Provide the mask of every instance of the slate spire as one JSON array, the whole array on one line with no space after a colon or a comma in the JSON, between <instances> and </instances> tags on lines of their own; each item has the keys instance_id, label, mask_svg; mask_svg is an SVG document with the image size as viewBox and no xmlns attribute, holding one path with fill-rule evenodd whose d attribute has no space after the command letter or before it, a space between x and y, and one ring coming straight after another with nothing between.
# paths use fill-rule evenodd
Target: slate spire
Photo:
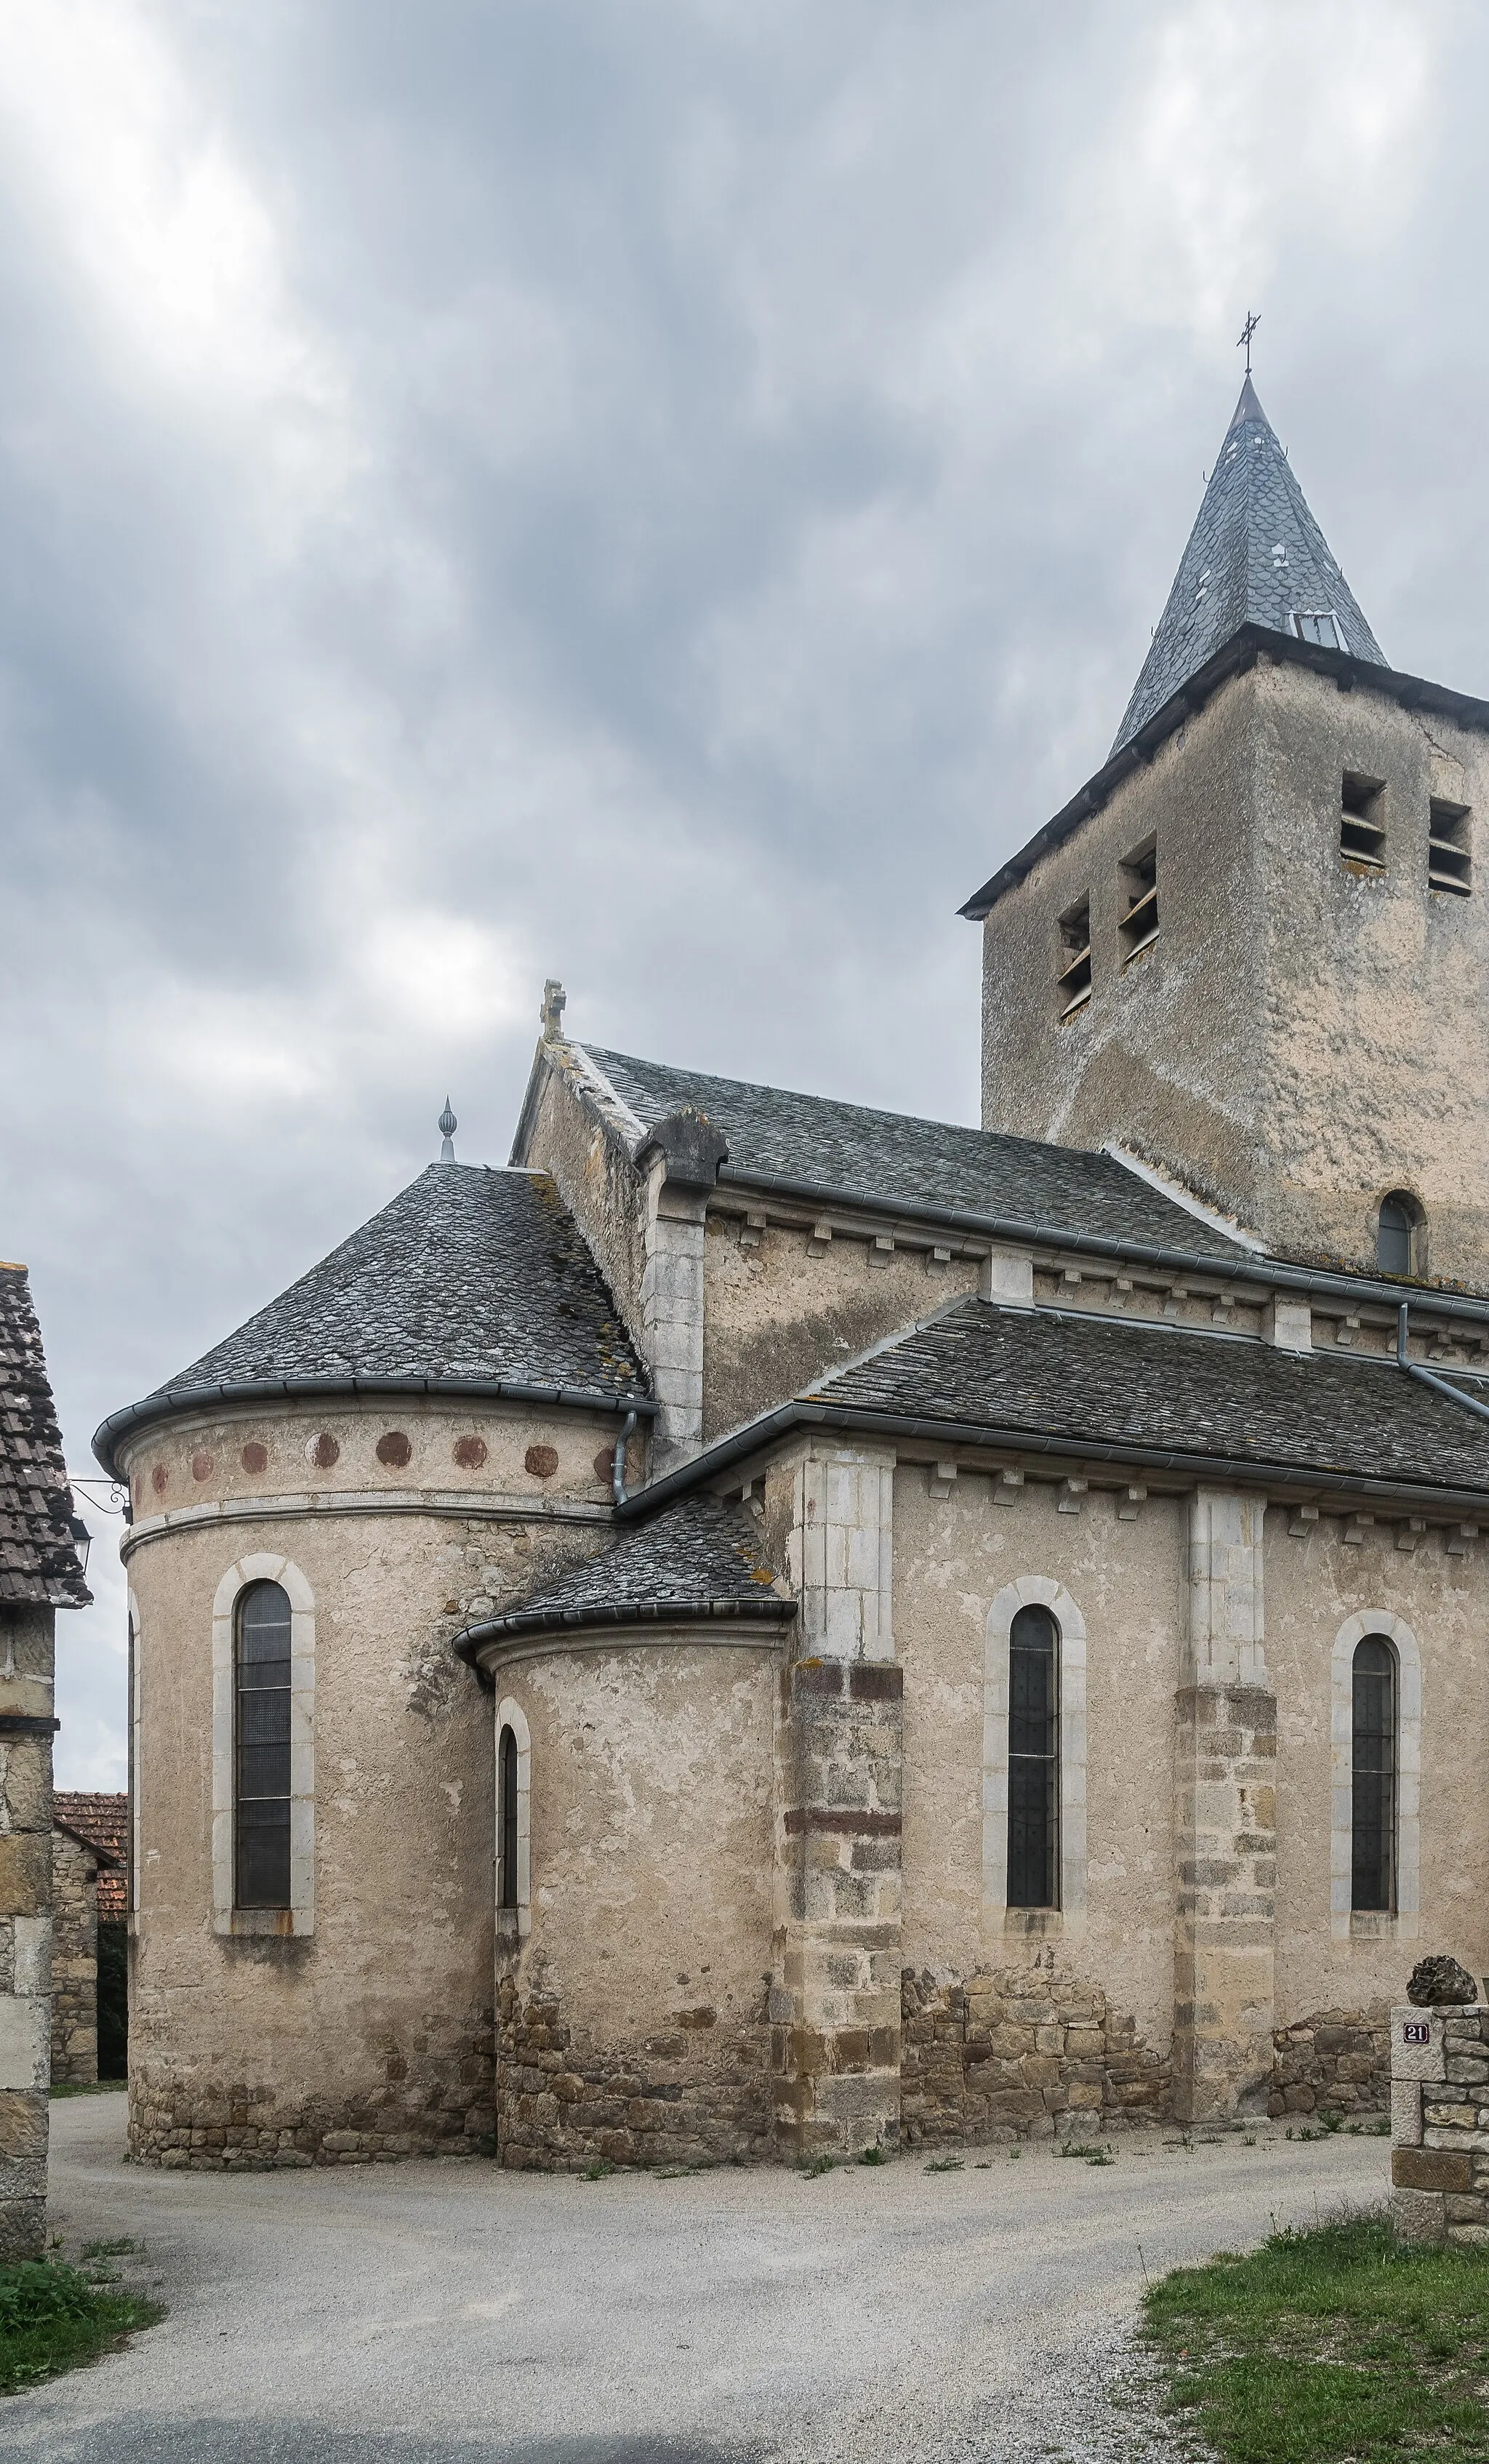
<instances>
[{"instance_id":1,"label":"slate spire","mask_svg":"<svg viewBox=\"0 0 1489 2464\"><path fill-rule=\"evenodd\" d=\"M1306 636L1372 663L1387 665L1373 634L1328 547L1265 414L1248 373L1164 611L1111 750L1114 754L1247 622L1297 637L1299 616L1325 619Z\"/></svg>"}]
</instances>

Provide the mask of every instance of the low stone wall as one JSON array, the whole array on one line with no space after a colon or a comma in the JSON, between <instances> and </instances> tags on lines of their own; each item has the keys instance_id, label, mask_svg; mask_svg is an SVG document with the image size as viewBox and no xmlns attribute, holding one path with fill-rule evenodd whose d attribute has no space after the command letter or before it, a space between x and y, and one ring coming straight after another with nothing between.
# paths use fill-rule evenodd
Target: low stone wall
<instances>
[{"instance_id":1,"label":"low stone wall","mask_svg":"<svg viewBox=\"0 0 1489 2464\"><path fill-rule=\"evenodd\" d=\"M510 1975L499 1983L496 2123L501 2161L512 2168L578 2171L596 2162L629 2167L764 2160L776 2154L768 2030L764 2024L720 2040L712 2009L703 2005L642 2046L612 2054L580 2045L563 2021L558 1998L538 1989L525 1997Z\"/></svg>"},{"instance_id":2,"label":"low stone wall","mask_svg":"<svg viewBox=\"0 0 1489 2464\"><path fill-rule=\"evenodd\" d=\"M339 2101L241 2081L225 2085L205 2082L137 2061L130 2066L128 2144L132 2160L167 2168L242 2171L366 2163L416 2156L492 2155L496 2151L493 2109L493 2036L475 2038L444 2080L410 2080L399 2057L390 2057L383 2088Z\"/></svg>"},{"instance_id":3,"label":"low stone wall","mask_svg":"<svg viewBox=\"0 0 1489 2464\"><path fill-rule=\"evenodd\" d=\"M949 1981L906 1969L902 1980L901 2134L905 2145L926 2146L1072 2136L1166 2118L1172 2106L1170 2064L1139 2042L1133 2019L1114 2013L1104 1992L1066 1969L1044 1969L1024 1965Z\"/></svg>"},{"instance_id":4,"label":"low stone wall","mask_svg":"<svg viewBox=\"0 0 1489 2464\"><path fill-rule=\"evenodd\" d=\"M1354 2011L1333 2010L1313 2013L1276 2031L1273 2082L1267 2110L1273 2119L1325 2112L1352 2116L1386 2112L1390 2102L1390 2012L1386 2004Z\"/></svg>"},{"instance_id":5,"label":"low stone wall","mask_svg":"<svg viewBox=\"0 0 1489 2464\"><path fill-rule=\"evenodd\" d=\"M1411 2243L1489 2245L1489 2007L1483 2004L1434 2010L1399 2006L1390 2013L1392 2153L1391 2217L1398 2236Z\"/></svg>"}]
</instances>

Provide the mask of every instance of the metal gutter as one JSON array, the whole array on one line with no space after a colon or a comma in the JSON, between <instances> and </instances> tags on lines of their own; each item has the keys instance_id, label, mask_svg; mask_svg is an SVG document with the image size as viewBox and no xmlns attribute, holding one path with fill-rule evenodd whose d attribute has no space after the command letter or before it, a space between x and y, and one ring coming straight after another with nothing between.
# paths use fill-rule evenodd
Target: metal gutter
<instances>
[{"instance_id":1,"label":"metal gutter","mask_svg":"<svg viewBox=\"0 0 1489 2464\"><path fill-rule=\"evenodd\" d=\"M1489 703L1376 663L1307 644L1269 627L1247 622L1090 778L1089 781L957 911L969 920L982 921L999 898L1027 875L1044 853L1069 837L1085 817L1103 806L1123 779L1150 760L1163 743L1232 676L1250 668L1263 651L1277 662L1303 666L1334 679L1342 692L1361 688L1384 692L1407 708L1434 710L1471 728L1489 729Z\"/></svg>"},{"instance_id":2,"label":"metal gutter","mask_svg":"<svg viewBox=\"0 0 1489 2464\"><path fill-rule=\"evenodd\" d=\"M263 1402L297 1397L379 1396L463 1397L652 1418L658 1411L654 1400L644 1395L536 1384L517 1380L403 1375L328 1375L232 1381L165 1389L103 1419L91 1441L95 1458L112 1480L121 1479L113 1453L120 1440L149 1424L192 1410L222 1403Z\"/></svg>"},{"instance_id":3,"label":"metal gutter","mask_svg":"<svg viewBox=\"0 0 1489 2464\"><path fill-rule=\"evenodd\" d=\"M785 1621L795 1617L799 1604L796 1598L762 1593L741 1596L661 1597L640 1602L578 1605L557 1609L521 1611L469 1626L456 1635L450 1646L455 1656L474 1668L478 1651L484 1643L516 1640L528 1636L598 1628L730 1620Z\"/></svg>"},{"instance_id":4,"label":"metal gutter","mask_svg":"<svg viewBox=\"0 0 1489 2464\"><path fill-rule=\"evenodd\" d=\"M1196 1253L1108 1235L1080 1232L1026 1219L980 1214L973 1210L887 1199L725 1162L719 1173L719 1184L751 1189L821 1208L835 1206L1019 1246L1058 1248L1079 1254L1098 1255L1193 1278L1310 1292L1333 1298L1379 1303L1395 1310L1401 1304L1401 1285L1333 1270L1303 1267L1240 1251L1233 1258ZM1489 1295L1476 1299L1417 1285L1412 1297L1441 1314L1482 1323L1489 1319Z\"/></svg>"},{"instance_id":5,"label":"metal gutter","mask_svg":"<svg viewBox=\"0 0 1489 2464\"><path fill-rule=\"evenodd\" d=\"M1232 1483L1308 1496L1331 1490L1412 1506L1450 1506L1482 1515L1489 1507L1489 1492L1356 1475L1337 1466L1303 1466L1087 1440L1076 1434L1052 1435L1000 1426L879 1412L863 1407L797 1400L745 1426L626 1501L616 1518L623 1522L649 1512L779 1441L797 1429L836 1428L952 1447L959 1445L1013 1454L1102 1463L1177 1475L1188 1485Z\"/></svg>"}]
</instances>

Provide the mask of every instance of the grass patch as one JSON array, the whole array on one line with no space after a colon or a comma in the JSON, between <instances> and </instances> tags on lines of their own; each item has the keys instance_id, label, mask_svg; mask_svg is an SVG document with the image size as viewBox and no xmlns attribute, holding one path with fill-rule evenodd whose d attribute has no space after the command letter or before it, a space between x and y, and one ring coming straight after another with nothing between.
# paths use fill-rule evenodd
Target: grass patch
<instances>
[{"instance_id":1,"label":"grass patch","mask_svg":"<svg viewBox=\"0 0 1489 2464\"><path fill-rule=\"evenodd\" d=\"M74 2097L126 2093L127 2082L123 2078L102 2079L93 2082L54 2082L50 2088L50 2098L54 2101Z\"/></svg>"},{"instance_id":2,"label":"grass patch","mask_svg":"<svg viewBox=\"0 0 1489 2464\"><path fill-rule=\"evenodd\" d=\"M1489 2261L1477 2251L1415 2249L1397 2244L1387 2220L1379 2216L1339 2220L1307 2232L1280 2232L1249 2256L1220 2255L1203 2267L1178 2270L1145 2296L1147 2329L1168 2367L1172 2394L1228 2464L1405 2464L1406 2458L1489 2456Z\"/></svg>"},{"instance_id":3,"label":"grass patch","mask_svg":"<svg viewBox=\"0 0 1489 2464\"><path fill-rule=\"evenodd\" d=\"M8 2394L36 2384L116 2347L130 2331L152 2324L164 2315L161 2305L130 2294L94 2285L77 2269L43 2260L0 2267L0 2394Z\"/></svg>"}]
</instances>

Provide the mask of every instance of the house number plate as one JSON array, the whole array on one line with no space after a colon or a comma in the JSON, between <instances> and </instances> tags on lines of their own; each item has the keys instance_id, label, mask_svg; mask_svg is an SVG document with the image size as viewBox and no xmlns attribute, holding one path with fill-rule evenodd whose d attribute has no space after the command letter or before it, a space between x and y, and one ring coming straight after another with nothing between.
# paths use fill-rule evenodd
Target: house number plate
<instances>
[{"instance_id":1,"label":"house number plate","mask_svg":"<svg viewBox=\"0 0 1489 2464\"><path fill-rule=\"evenodd\" d=\"M1431 2041L1431 2032L1430 2023L1423 2021L1410 2021L1402 2023L1402 2043L1409 2045L1425 2045Z\"/></svg>"}]
</instances>

